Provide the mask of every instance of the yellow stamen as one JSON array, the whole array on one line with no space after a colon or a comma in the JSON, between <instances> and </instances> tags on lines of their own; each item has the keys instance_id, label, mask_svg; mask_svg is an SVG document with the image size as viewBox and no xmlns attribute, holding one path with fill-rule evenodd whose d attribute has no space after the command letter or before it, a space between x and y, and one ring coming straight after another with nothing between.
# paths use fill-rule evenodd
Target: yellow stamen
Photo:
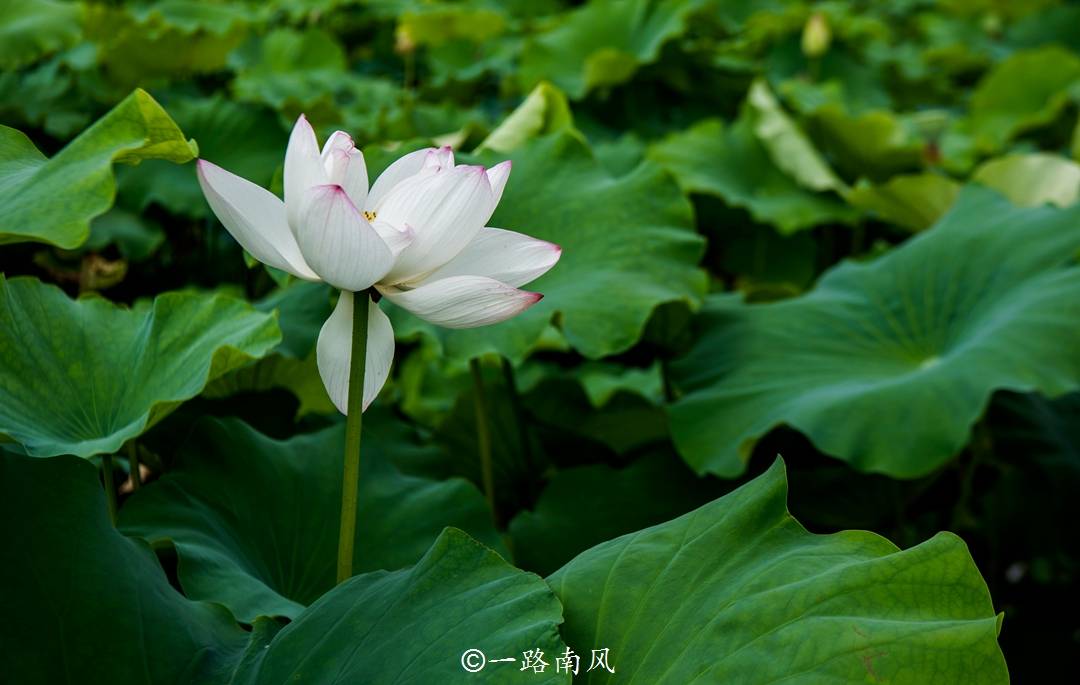
<instances>
[{"instance_id":1,"label":"yellow stamen","mask_svg":"<svg viewBox=\"0 0 1080 685\"><path fill-rule=\"evenodd\" d=\"M363 210L362 214L367 221L370 222L375 221L376 215L373 211Z\"/></svg>"}]
</instances>

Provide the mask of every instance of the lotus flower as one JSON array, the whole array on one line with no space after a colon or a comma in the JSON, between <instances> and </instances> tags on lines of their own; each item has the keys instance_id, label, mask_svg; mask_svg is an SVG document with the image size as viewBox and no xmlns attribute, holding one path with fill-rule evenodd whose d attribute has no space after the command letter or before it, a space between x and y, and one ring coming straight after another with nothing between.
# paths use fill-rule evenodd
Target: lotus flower
<instances>
[{"instance_id":1,"label":"lotus flower","mask_svg":"<svg viewBox=\"0 0 1080 685\"><path fill-rule=\"evenodd\" d=\"M337 130L319 150L315 132L302 114L294 126L287 148L284 169L284 202L269 191L204 160L198 160L198 180L215 215L244 249L261 262L309 281L324 281L342 291L337 306L320 331L317 346L317 362L323 382L336 407L346 414L354 294L373 288L393 303L438 326L464 328L493 324L514 316L539 301L543 295L518 288L549 270L560 259L560 247L516 232L485 226L500 199L511 169L509 160L490 168L455 164L450 147L424 149L404 155L384 171L369 189L365 159L348 134ZM394 354L394 336L390 321L375 303L370 304L363 404L365 410L386 381Z\"/></svg>"}]
</instances>

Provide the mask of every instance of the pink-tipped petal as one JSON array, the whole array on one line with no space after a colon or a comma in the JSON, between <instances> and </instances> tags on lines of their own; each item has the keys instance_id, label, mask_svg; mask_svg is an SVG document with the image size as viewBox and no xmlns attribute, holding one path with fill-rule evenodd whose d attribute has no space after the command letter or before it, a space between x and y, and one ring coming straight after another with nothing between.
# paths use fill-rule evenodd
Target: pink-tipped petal
<instances>
[{"instance_id":1,"label":"pink-tipped petal","mask_svg":"<svg viewBox=\"0 0 1080 685\"><path fill-rule=\"evenodd\" d=\"M519 287L537 278L552 268L561 257L561 248L557 245L519 233L498 228L486 227L452 260L423 277L417 285L453 276L471 275L488 277L514 287Z\"/></svg>"},{"instance_id":2,"label":"pink-tipped petal","mask_svg":"<svg viewBox=\"0 0 1080 685\"><path fill-rule=\"evenodd\" d=\"M424 162L423 168L428 169L433 169L454 168L454 155L451 146L444 146L440 148L433 148L429 150Z\"/></svg>"},{"instance_id":3,"label":"pink-tipped petal","mask_svg":"<svg viewBox=\"0 0 1080 685\"><path fill-rule=\"evenodd\" d=\"M337 130L328 137L323 146L321 152L321 156L324 162L328 159L328 155L333 151L348 151L354 149L355 145L351 136L346 132L341 130Z\"/></svg>"},{"instance_id":4,"label":"pink-tipped petal","mask_svg":"<svg viewBox=\"0 0 1080 685\"><path fill-rule=\"evenodd\" d=\"M351 137L343 131L336 131L327 140L322 149L321 158L329 183L340 185L345 189L350 198L357 207L364 207L368 191L368 176L362 151L356 148Z\"/></svg>"},{"instance_id":5,"label":"pink-tipped petal","mask_svg":"<svg viewBox=\"0 0 1080 685\"><path fill-rule=\"evenodd\" d=\"M331 400L341 413L347 414L352 335L353 293L341 292L337 306L320 331L316 351L318 368L325 387ZM376 303L369 301L368 330L364 384L363 409L367 408L379 393L389 375L395 349L393 330L389 320Z\"/></svg>"},{"instance_id":6,"label":"pink-tipped petal","mask_svg":"<svg viewBox=\"0 0 1080 685\"><path fill-rule=\"evenodd\" d=\"M491 188L483 167L459 166L452 168L421 173L399 184L384 201L377 217L395 227L412 226L416 236L411 243L400 255L385 282L391 284L414 280L450 261L468 245L482 229L493 209Z\"/></svg>"},{"instance_id":7,"label":"pink-tipped petal","mask_svg":"<svg viewBox=\"0 0 1080 685\"><path fill-rule=\"evenodd\" d=\"M297 232L297 241L306 261L325 281L342 290L360 291L369 287L385 275L394 263L394 257L390 249L351 201L343 188L337 185L322 185L310 189L300 216Z\"/></svg>"},{"instance_id":8,"label":"pink-tipped petal","mask_svg":"<svg viewBox=\"0 0 1080 685\"><path fill-rule=\"evenodd\" d=\"M197 177L204 194L213 212L229 232L245 250L261 262L307 280L318 281L319 277L306 262L288 225L285 207L281 200L265 189L202 159L197 162Z\"/></svg>"},{"instance_id":9,"label":"pink-tipped petal","mask_svg":"<svg viewBox=\"0 0 1080 685\"><path fill-rule=\"evenodd\" d=\"M498 204L501 198L512 168L512 162L508 160L491 167L487 171L488 178L492 189L494 205Z\"/></svg>"},{"instance_id":10,"label":"pink-tipped petal","mask_svg":"<svg viewBox=\"0 0 1080 685\"><path fill-rule=\"evenodd\" d=\"M380 286L379 290L392 302L431 323L448 328L469 328L498 323L523 311L543 298L541 294L517 289L490 278L478 276L455 276L435 281L429 281L418 287L407 290Z\"/></svg>"},{"instance_id":11,"label":"pink-tipped petal","mask_svg":"<svg viewBox=\"0 0 1080 685\"><path fill-rule=\"evenodd\" d=\"M299 226L299 221L307 191L312 187L329 184L329 179L323 164L315 133L305 116L301 114L293 128L286 152L283 177L286 212L291 229L296 232Z\"/></svg>"}]
</instances>

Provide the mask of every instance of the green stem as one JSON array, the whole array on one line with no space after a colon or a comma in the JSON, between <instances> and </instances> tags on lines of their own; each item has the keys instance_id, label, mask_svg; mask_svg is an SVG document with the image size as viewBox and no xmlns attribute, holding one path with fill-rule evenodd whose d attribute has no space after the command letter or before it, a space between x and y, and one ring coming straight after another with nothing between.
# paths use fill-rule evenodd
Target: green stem
<instances>
[{"instance_id":1,"label":"green stem","mask_svg":"<svg viewBox=\"0 0 1080 685\"><path fill-rule=\"evenodd\" d=\"M669 359L665 356L660 358L660 368L662 384L662 391L666 402L670 404L675 402L677 393L675 388L671 380L671 376L669 370Z\"/></svg>"},{"instance_id":2,"label":"green stem","mask_svg":"<svg viewBox=\"0 0 1080 685\"><path fill-rule=\"evenodd\" d=\"M342 499L337 566L337 580L339 584L352 576L359 480L364 378L367 346L367 332L369 297L366 292L353 293L353 312L350 368L342 490Z\"/></svg>"},{"instance_id":3,"label":"green stem","mask_svg":"<svg viewBox=\"0 0 1080 685\"><path fill-rule=\"evenodd\" d=\"M127 449L130 473L133 490L137 491L142 485L141 479L140 466L138 455L138 449L135 440L133 439L128 441L127 445Z\"/></svg>"},{"instance_id":4,"label":"green stem","mask_svg":"<svg viewBox=\"0 0 1080 685\"><path fill-rule=\"evenodd\" d=\"M481 367L478 358L472 358L469 363L474 385L474 400L476 415L478 445L480 454L481 470L484 493L494 518L497 518L495 501L494 482L489 415Z\"/></svg>"},{"instance_id":5,"label":"green stem","mask_svg":"<svg viewBox=\"0 0 1080 685\"><path fill-rule=\"evenodd\" d=\"M112 454L106 454L102 456L103 481L106 497L107 507L110 519L113 525L116 526L118 509L117 496L113 472Z\"/></svg>"},{"instance_id":6,"label":"green stem","mask_svg":"<svg viewBox=\"0 0 1080 685\"><path fill-rule=\"evenodd\" d=\"M501 367L505 384L510 395L512 412L513 411L518 432L519 445L524 462L529 471L535 471L532 454L528 428L524 411L517 387L514 370L510 361L505 357L500 357Z\"/></svg>"}]
</instances>

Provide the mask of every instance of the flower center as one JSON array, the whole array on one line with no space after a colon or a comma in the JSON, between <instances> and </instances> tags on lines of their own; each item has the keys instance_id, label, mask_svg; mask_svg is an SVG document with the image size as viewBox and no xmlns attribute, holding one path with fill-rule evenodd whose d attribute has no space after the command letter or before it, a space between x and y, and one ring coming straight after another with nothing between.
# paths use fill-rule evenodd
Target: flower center
<instances>
[{"instance_id":1,"label":"flower center","mask_svg":"<svg viewBox=\"0 0 1080 685\"><path fill-rule=\"evenodd\" d=\"M362 213L364 217L368 222L373 222L376 218L376 213L368 210L363 210Z\"/></svg>"}]
</instances>

